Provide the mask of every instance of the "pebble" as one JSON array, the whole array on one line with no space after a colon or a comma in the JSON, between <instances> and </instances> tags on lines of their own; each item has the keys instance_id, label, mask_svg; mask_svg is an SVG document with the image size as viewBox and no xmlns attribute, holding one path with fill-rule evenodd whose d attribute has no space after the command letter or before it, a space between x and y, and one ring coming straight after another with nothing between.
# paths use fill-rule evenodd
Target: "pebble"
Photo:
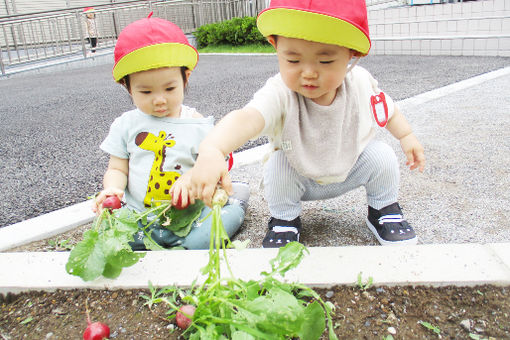
<instances>
[{"instance_id":1,"label":"pebble","mask_svg":"<svg viewBox=\"0 0 510 340\"><path fill-rule=\"evenodd\" d=\"M333 291L330 291L326 292L325 296L326 298L330 298L333 297L334 293Z\"/></svg>"},{"instance_id":2,"label":"pebble","mask_svg":"<svg viewBox=\"0 0 510 340\"><path fill-rule=\"evenodd\" d=\"M388 327L387 332L393 335L395 335L397 333L396 329L393 327Z\"/></svg>"},{"instance_id":3,"label":"pebble","mask_svg":"<svg viewBox=\"0 0 510 340\"><path fill-rule=\"evenodd\" d=\"M50 332L46 334L45 338L47 339L51 339L54 335L54 333L52 332Z\"/></svg>"},{"instance_id":4,"label":"pebble","mask_svg":"<svg viewBox=\"0 0 510 340\"><path fill-rule=\"evenodd\" d=\"M460 322L460 326L467 331L471 331L471 329L473 325L473 321L469 319L465 319Z\"/></svg>"}]
</instances>

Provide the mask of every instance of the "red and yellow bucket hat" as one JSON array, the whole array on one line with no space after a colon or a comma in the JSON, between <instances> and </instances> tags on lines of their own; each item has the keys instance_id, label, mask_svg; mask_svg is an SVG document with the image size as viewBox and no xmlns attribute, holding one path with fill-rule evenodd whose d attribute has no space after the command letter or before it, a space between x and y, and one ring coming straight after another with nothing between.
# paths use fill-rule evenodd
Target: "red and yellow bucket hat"
<instances>
[{"instance_id":1,"label":"red and yellow bucket hat","mask_svg":"<svg viewBox=\"0 0 510 340\"><path fill-rule=\"evenodd\" d=\"M83 9L83 12L87 14L87 13L91 13L95 12L95 8L93 7L87 7Z\"/></svg>"},{"instance_id":2,"label":"red and yellow bucket hat","mask_svg":"<svg viewBox=\"0 0 510 340\"><path fill-rule=\"evenodd\" d=\"M263 36L278 35L329 44L338 45L352 49L364 55L368 54L371 46L365 0L272 0L269 7L264 10L258 15L257 24L259 30Z\"/></svg>"},{"instance_id":3,"label":"red and yellow bucket hat","mask_svg":"<svg viewBox=\"0 0 510 340\"><path fill-rule=\"evenodd\" d=\"M113 78L118 82L125 76L133 73L163 67L179 67L184 66L193 71L198 61L198 52L188 41L182 30L178 26L171 22L160 18L152 18L152 12L148 17L134 22L125 27L121 32L118 38L114 51L114 57L115 63L113 69Z\"/></svg>"}]
</instances>

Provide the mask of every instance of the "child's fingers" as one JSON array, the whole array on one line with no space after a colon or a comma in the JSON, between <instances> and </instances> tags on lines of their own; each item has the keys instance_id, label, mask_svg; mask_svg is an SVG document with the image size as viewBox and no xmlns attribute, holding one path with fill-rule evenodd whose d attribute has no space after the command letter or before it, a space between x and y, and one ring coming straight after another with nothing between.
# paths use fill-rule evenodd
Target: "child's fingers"
<instances>
[{"instance_id":1,"label":"child's fingers","mask_svg":"<svg viewBox=\"0 0 510 340\"><path fill-rule=\"evenodd\" d=\"M106 197L105 193L104 192L100 192L94 199L93 202L92 211L96 213L100 213L102 203Z\"/></svg>"},{"instance_id":2,"label":"child's fingers","mask_svg":"<svg viewBox=\"0 0 510 340\"><path fill-rule=\"evenodd\" d=\"M202 190L202 200L208 207L212 207L212 198L214 194L216 188L216 184L214 185L205 185Z\"/></svg>"},{"instance_id":3,"label":"child's fingers","mask_svg":"<svg viewBox=\"0 0 510 340\"><path fill-rule=\"evenodd\" d=\"M423 152L418 152L416 153L412 150L408 152L406 152L406 156L407 160L406 165L410 167L410 171L418 168L420 172L424 172L425 162L425 158Z\"/></svg>"},{"instance_id":4,"label":"child's fingers","mask_svg":"<svg viewBox=\"0 0 510 340\"><path fill-rule=\"evenodd\" d=\"M229 196L233 195L233 192L231 179L228 172L221 178L221 187L226 191Z\"/></svg>"},{"instance_id":5,"label":"child's fingers","mask_svg":"<svg viewBox=\"0 0 510 340\"><path fill-rule=\"evenodd\" d=\"M418 167L420 172L423 172L425 167L426 162L425 157L423 152L419 153L418 153L415 158L416 158L416 162L417 166Z\"/></svg>"}]
</instances>

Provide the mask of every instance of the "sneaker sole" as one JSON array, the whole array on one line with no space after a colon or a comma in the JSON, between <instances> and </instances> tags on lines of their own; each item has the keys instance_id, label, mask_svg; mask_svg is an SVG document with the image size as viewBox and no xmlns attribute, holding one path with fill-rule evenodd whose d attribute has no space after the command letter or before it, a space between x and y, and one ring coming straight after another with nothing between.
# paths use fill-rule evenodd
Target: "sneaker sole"
<instances>
[{"instance_id":1,"label":"sneaker sole","mask_svg":"<svg viewBox=\"0 0 510 340\"><path fill-rule=\"evenodd\" d=\"M381 238L378 233L376 229L366 217L365 219L366 223L371 232L372 232L377 239L380 244L385 246L389 246L410 245L416 245L418 241L418 237L416 235L414 238L406 240L396 241L387 241Z\"/></svg>"}]
</instances>

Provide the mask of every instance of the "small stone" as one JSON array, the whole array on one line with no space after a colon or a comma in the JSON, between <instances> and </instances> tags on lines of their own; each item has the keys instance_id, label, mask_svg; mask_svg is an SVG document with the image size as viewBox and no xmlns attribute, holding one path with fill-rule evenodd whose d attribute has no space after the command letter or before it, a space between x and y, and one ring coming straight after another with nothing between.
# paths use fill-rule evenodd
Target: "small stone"
<instances>
[{"instance_id":1,"label":"small stone","mask_svg":"<svg viewBox=\"0 0 510 340\"><path fill-rule=\"evenodd\" d=\"M470 332L473 325L473 321L469 319L465 319L460 322L460 326L467 331Z\"/></svg>"},{"instance_id":2,"label":"small stone","mask_svg":"<svg viewBox=\"0 0 510 340\"><path fill-rule=\"evenodd\" d=\"M379 293L384 293L385 291L383 287L378 287L377 289L376 287L376 292Z\"/></svg>"},{"instance_id":3,"label":"small stone","mask_svg":"<svg viewBox=\"0 0 510 340\"><path fill-rule=\"evenodd\" d=\"M333 297L334 293L333 291L328 291L327 293L326 291L325 297L329 299L329 298Z\"/></svg>"},{"instance_id":4,"label":"small stone","mask_svg":"<svg viewBox=\"0 0 510 340\"><path fill-rule=\"evenodd\" d=\"M397 333L396 329L393 327L388 327L387 332L393 335L395 335Z\"/></svg>"},{"instance_id":5,"label":"small stone","mask_svg":"<svg viewBox=\"0 0 510 340\"><path fill-rule=\"evenodd\" d=\"M374 301L375 299L375 297L371 295L371 294L366 291L363 291L362 296L363 294L363 298L364 297L370 301Z\"/></svg>"},{"instance_id":6,"label":"small stone","mask_svg":"<svg viewBox=\"0 0 510 340\"><path fill-rule=\"evenodd\" d=\"M118 293L117 292L113 292L111 297L112 299L116 299L118 297Z\"/></svg>"},{"instance_id":7,"label":"small stone","mask_svg":"<svg viewBox=\"0 0 510 340\"><path fill-rule=\"evenodd\" d=\"M52 313L58 315L62 315L67 314L62 308L58 307L54 309L53 308Z\"/></svg>"},{"instance_id":8,"label":"small stone","mask_svg":"<svg viewBox=\"0 0 510 340\"><path fill-rule=\"evenodd\" d=\"M53 332L50 332L46 334L45 339L49 339L53 338L54 334Z\"/></svg>"}]
</instances>

